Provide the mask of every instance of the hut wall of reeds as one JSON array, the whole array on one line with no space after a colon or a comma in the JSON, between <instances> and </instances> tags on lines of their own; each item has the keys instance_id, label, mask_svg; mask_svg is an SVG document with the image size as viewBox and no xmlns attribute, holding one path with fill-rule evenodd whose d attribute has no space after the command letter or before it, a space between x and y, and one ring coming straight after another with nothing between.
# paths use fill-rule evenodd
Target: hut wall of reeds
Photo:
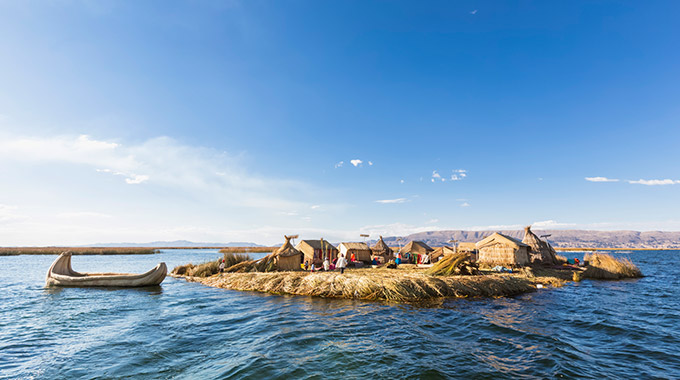
<instances>
[{"instance_id":1,"label":"hut wall of reeds","mask_svg":"<svg viewBox=\"0 0 680 380\"><path fill-rule=\"evenodd\" d=\"M345 257L349 261L353 253L356 261L369 262L373 259L371 256L372 252L367 244L362 242L356 243L352 242L348 243L339 243L338 249L340 255Z\"/></svg>"},{"instance_id":2,"label":"hut wall of reeds","mask_svg":"<svg viewBox=\"0 0 680 380\"><path fill-rule=\"evenodd\" d=\"M476 247L476 243L472 242L459 242L457 248L457 252L460 253L466 253L470 254L471 261L473 261L473 262L477 261L478 255L478 251Z\"/></svg>"},{"instance_id":3,"label":"hut wall of reeds","mask_svg":"<svg viewBox=\"0 0 680 380\"><path fill-rule=\"evenodd\" d=\"M456 252L454 247L444 246L443 247L439 247L435 248L431 255L431 261L434 263L438 261L444 256L448 254L452 254Z\"/></svg>"},{"instance_id":4,"label":"hut wall of reeds","mask_svg":"<svg viewBox=\"0 0 680 380\"><path fill-rule=\"evenodd\" d=\"M548 242L542 240L530 230L531 226L527 226L525 229L525 234L522 242L530 247L529 255L529 259L532 264L538 264L553 265L557 264L556 252Z\"/></svg>"},{"instance_id":5,"label":"hut wall of reeds","mask_svg":"<svg viewBox=\"0 0 680 380\"><path fill-rule=\"evenodd\" d=\"M303 261L309 261L310 264L314 263L317 266L322 265L324 258L328 257L331 262L336 258L339 252L338 249L325 240L321 239L322 240L302 240L296 245L296 249L302 252L303 256Z\"/></svg>"},{"instance_id":6,"label":"hut wall of reeds","mask_svg":"<svg viewBox=\"0 0 680 380\"><path fill-rule=\"evenodd\" d=\"M295 249L290 242L291 236L285 236L285 241L283 245L275 251L273 253L275 257L276 261L276 266L277 270L284 271L288 271L301 270L302 254L299 250Z\"/></svg>"},{"instance_id":7,"label":"hut wall of reeds","mask_svg":"<svg viewBox=\"0 0 680 380\"><path fill-rule=\"evenodd\" d=\"M376 243L371 249L371 260L375 259L381 263L385 263L393 259L394 259L394 251L386 244L381 235Z\"/></svg>"},{"instance_id":8,"label":"hut wall of reeds","mask_svg":"<svg viewBox=\"0 0 680 380\"><path fill-rule=\"evenodd\" d=\"M410 254L410 262L416 263L420 262L420 257L424 255L429 254L434 251L434 250L425 243L421 241L411 241L399 251L403 255Z\"/></svg>"},{"instance_id":9,"label":"hut wall of reeds","mask_svg":"<svg viewBox=\"0 0 680 380\"><path fill-rule=\"evenodd\" d=\"M478 251L478 257L477 262L480 264L494 265L515 266L525 265L529 263L529 246L514 238L499 233L495 233L475 244Z\"/></svg>"}]
</instances>

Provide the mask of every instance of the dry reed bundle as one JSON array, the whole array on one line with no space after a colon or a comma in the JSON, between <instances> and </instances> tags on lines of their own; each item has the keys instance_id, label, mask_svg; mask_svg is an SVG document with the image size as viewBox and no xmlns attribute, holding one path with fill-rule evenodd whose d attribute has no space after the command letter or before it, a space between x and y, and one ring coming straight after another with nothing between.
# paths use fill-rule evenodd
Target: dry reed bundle
<instances>
[{"instance_id":1,"label":"dry reed bundle","mask_svg":"<svg viewBox=\"0 0 680 380\"><path fill-rule=\"evenodd\" d=\"M448 254L426 271L425 273L430 275L437 276L464 275L475 275L479 273L477 265L471 262L470 255L469 253L456 253L454 254Z\"/></svg>"},{"instance_id":2,"label":"dry reed bundle","mask_svg":"<svg viewBox=\"0 0 680 380\"><path fill-rule=\"evenodd\" d=\"M608 254L600 253L589 253L584 256L584 261L588 261L589 265L582 275L582 278L601 279L613 279L634 278L643 277L640 269L627 258L616 258Z\"/></svg>"},{"instance_id":3,"label":"dry reed bundle","mask_svg":"<svg viewBox=\"0 0 680 380\"><path fill-rule=\"evenodd\" d=\"M370 300L384 300L402 302L414 302L443 297L488 297L516 295L536 290L531 281L523 278L508 276L484 276L434 277L421 274L401 274L396 276L394 271L383 273L357 270L352 273L340 274L336 272L315 273L301 272L241 273L229 273L222 276L206 278L188 278L189 281L195 281L210 286L236 290L265 292L269 293L303 295L333 298L348 298Z\"/></svg>"},{"instance_id":4,"label":"dry reed bundle","mask_svg":"<svg viewBox=\"0 0 680 380\"><path fill-rule=\"evenodd\" d=\"M557 264L566 264L568 260L567 257L566 257L562 255L555 255L556 257Z\"/></svg>"}]
</instances>

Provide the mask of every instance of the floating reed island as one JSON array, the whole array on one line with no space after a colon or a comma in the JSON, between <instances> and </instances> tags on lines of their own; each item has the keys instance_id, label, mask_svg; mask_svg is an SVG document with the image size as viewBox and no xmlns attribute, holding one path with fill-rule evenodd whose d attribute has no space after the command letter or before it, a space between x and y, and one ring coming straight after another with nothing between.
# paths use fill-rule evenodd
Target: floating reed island
<instances>
[{"instance_id":1,"label":"floating reed island","mask_svg":"<svg viewBox=\"0 0 680 380\"><path fill-rule=\"evenodd\" d=\"M358 244L345 244L340 251L324 240L303 240L295 248L290 241L298 236L286 236L283 245L262 259L254 260L246 254L225 253L222 259L196 265L188 264L174 268L170 275L209 286L237 290L296 295L404 302L418 302L447 297L493 297L512 296L534 291L538 288L551 286L558 287L570 281L580 281L586 279L599 279L612 280L641 277L642 273L630 260L617 258L603 253L587 254L583 263L576 263L556 254L551 245L540 239L527 227L522 241L501 234L495 233L475 244L473 249L468 243L461 252L456 247L434 250L422 242L413 242L395 253L380 238L370 255L366 254L366 247ZM343 274L335 265L342 266L343 261L350 261ZM437 261L433 264L429 261L439 251Z\"/></svg>"}]
</instances>

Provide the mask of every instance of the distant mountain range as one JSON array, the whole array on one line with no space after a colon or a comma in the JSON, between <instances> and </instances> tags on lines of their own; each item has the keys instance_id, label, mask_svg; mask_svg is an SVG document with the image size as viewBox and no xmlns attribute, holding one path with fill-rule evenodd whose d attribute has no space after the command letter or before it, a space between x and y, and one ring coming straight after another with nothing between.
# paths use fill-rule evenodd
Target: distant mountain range
<instances>
[{"instance_id":1,"label":"distant mountain range","mask_svg":"<svg viewBox=\"0 0 680 380\"><path fill-rule=\"evenodd\" d=\"M680 231L649 231L645 232L633 231L554 230L532 230L537 236L550 235L547 239L554 247L561 248L649 248L680 249ZM512 237L522 239L524 235L524 230L483 231L445 230L443 231L432 231L417 233L402 237L401 244L404 245L412 240L420 240L431 246L437 246L450 245L449 240L457 240L461 242L476 242L496 231ZM249 242L212 243L206 242L195 242L183 240L175 241L157 241L145 243L99 243L84 246L89 247L263 247L263 245ZM394 247L399 246L398 236L383 237L387 244ZM368 242L374 244L375 240Z\"/></svg>"},{"instance_id":2,"label":"distant mountain range","mask_svg":"<svg viewBox=\"0 0 680 380\"><path fill-rule=\"evenodd\" d=\"M184 240L178 240L174 241L157 241L145 243L99 243L82 246L85 247L263 247L261 245L249 242L237 242L221 243L199 242L195 242Z\"/></svg>"},{"instance_id":3,"label":"distant mountain range","mask_svg":"<svg viewBox=\"0 0 680 380\"><path fill-rule=\"evenodd\" d=\"M582 230L532 230L537 236L550 235L547 239L553 247L606 248L680 248L680 232L654 231L643 232L635 231L604 231ZM431 231L412 234L402 238L401 245L413 240L420 240L432 246L450 245L449 240L457 240L461 242L476 242L495 232L499 232L509 236L521 239L524 237L524 230L490 231L477 231L449 230L447 231ZM391 246L399 246L398 237L384 237L385 242Z\"/></svg>"}]
</instances>

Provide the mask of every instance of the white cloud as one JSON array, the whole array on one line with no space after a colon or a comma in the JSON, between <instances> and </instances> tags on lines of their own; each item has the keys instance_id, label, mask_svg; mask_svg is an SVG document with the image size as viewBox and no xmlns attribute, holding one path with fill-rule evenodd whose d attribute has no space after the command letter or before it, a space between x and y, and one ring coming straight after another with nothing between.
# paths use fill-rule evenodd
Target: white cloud
<instances>
[{"instance_id":1,"label":"white cloud","mask_svg":"<svg viewBox=\"0 0 680 380\"><path fill-rule=\"evenodd\" d=\"M402 178L400 181L401 185L402 184L405 182Z\"/></svg>"},{"instance_id":2,"label":"white cloud","mask_svg":"<svg viewBox=\"0 0 680 380\"><path fill-rule=\"evenodd\" d=\"M618 179L612 179L605 177L585 177L586 182L587 181L594 182L617 182L620 180Z\"/></svg>"},{"instance_id":3,"label":"white cloud","mask_svg":"<svg viewBox=\"0 0 680 380\"><path fill-rule=\"evenodd\" d=\"M660 180L656 179L648 180L641 179L639 180L629 180L628 182L631 184L638 184L650 186L667 185L680 184L680 180L676 180L666 179Z\"/></svg>"},{"instance_id":4,"label":"white cloud","mask_svg":"<svg viewBox=\"0 0 680 380\"><path fill-rule=\"evenodd\" d=\"M399 198L395 199L376 200L375 203L388 204L396 204L408 202L409 201L405 198Z\"/></svg>"},{"instance_id":5,"label":"white cloud","mask_svg":"<svg viewBox=\"0 0 680 380\"><path fill-rule=\"evenodd\" d=\"M320 209L321 206L319 205L313 205L309 207L314 210Z\"/></svg>"},{"instance_id":6,"label":"white cloud","mask_svg":"<svg viewBox=\"0 0 680 380\"><path fill-rule=\"evenodd\" d=\"M460 207L470 207L470 204L467 202L462 202L464 203L460 204Z\"/></svg>"},{"instance_id":7,"label":"white cloud","mask_svg":"<svg viewBox=\"0 0 680 380\"><path fill-rule=\"evenodd\" d=\"M76 211L74 212L68 212L58 213L57 217L66 219L79 218L111 218L113 215L102 213L97 212L81 211Z\"/></svg>"},{"instance_id":8,"label":"white cloud","mask_svg":"<svg viewBox=\"0 0 680 380\"><path fill-rule=\"evenodd\" d=\"M150 176L144 175L139 175L133 174L130 178L126 178L125 181L128 184L139 184L148 180Z\"/></svg>"},{"instance_id":9,"label":"white cloud","mask_svg":"<svg viewBox=\"0 0 680 380\"><path fill-rule=\"evenodd\" d=\"M26 217L22 215L17 214L16 211L18 208L17 206L2 204L0 204L0 223L4 223L17 222L15 221L26 219Z\"/></svg>"},{"instance_id":10,"label":"white cloud","mask_svg":"<svg viewBox=\"0 0 680 380\"><path fill-rule=\"evenodd\" d=\"M334 166L334 168L338 168L343 166L344 165L344 161L341 161L337 163Z\"/></svg>"},{"instance_id":11,"label":"white cloud","mask_svg":"<svg viewBox=\"0 0 680 380\"><path fill-rule=\"evenodd\" d=\"M476 9L474 10L470 12L468 12L472 15L473 15L477 14L478 10Z\"/></svg>"},{"instance_id":12,"label":"white cloud","mask_svg":"<svg viewBox=\"0 0 680 380\"><path fill-rule=\"evenodd\" d=\"M435 170L434 172L433 170L432 178L441 178L440 174Z\"/></svg>"},{"instance_id":13,"label":"white cloud","mask_svg":"<svg viewBox=\"0 0 680 380\"><path fill-rule=\"evenodd\" d=\"M546 221L538 221L531 224L532 227L536 229L558 228L573 227L577 225L573 223L560 223L553 220L548 220Z\"/></svg>"},{"instance_id":14,"label":"white cloud","mask_svg":"<svg viewBox=\"0 0 680 380\"><path fill-rule=\"evenodd\" d=\"M457 170L452 170L453 174L452 174L450 179L453 181L459 181L464 179L467 175L467 170L463 169L455 169Z\"/></svg>"},{"instance_id":15,"label":"white cloud","mask_svg":"<svg viewBox=\"0 0 680 380\"><path fill-rule=\"evenodd\" d=\"M350 159L350 163L354 166L357 167L361 165L363 162L362 160L358 159L352 159L351 161Z\"/></svg>"},{"instance_id":16,"label":"white cloud","mask_svg":"<svg viewBox=\"0 0 680 380\"><path fill-rule=\"evenodd\" d=\"M372 161L368 161L369 166L372 166L373 165Z\"/></svg>"},{"instance_id":17,"label":"white cloud","mask_svg":"<svg viewBox=\"0 0 680 380\"><path fill-rule=\"evenodd\" d=\"M433 219L432 219L426 222L426 224L434 224L439 222L439 219L435 219L437 218Z\"/></svg>"}]
</instances>

